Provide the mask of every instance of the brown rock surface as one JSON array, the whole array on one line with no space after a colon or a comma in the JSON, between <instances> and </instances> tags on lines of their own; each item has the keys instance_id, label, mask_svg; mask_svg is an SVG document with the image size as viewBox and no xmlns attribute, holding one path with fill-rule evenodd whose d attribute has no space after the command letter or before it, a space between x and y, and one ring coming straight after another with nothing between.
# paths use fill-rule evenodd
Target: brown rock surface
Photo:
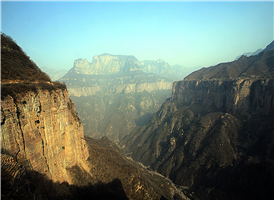
<instances>
[{"instance_id":1,"label":"brown rock surface","mask_svg":"<svg viewBox=\"0 0 274 200\"><path fill-rule=\"evenodd\" d=\"M77 164L82 166L83 161L87 159L88 155L86 144L84 140L84 133L80 121L77 116L73 103L69 98L67 91L62 89L54 91L38 90L38 93L33 92L29 92L24 95L19 95L15 97L7 96L1 101L1 148L3 152L7 152L16 158L18 162L25 163L29 168L41 173L45 174L54 181L64 181L71 182L65 169Z\"/></svg>"}]
</instances>

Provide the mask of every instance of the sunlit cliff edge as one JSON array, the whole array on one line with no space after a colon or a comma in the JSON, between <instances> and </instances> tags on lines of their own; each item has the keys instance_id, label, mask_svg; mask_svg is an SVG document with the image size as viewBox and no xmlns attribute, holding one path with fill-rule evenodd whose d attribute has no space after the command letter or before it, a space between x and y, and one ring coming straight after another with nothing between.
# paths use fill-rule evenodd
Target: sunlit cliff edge
<instances>
[{"instance_id":1,"label":"sunlit cliff edge","mask_svg":"<svg viewBox=\"0 0 274 200\"><path fill-rule=\"evenodd\" d=\"M1 37L2 47L1 71L1 151L13 156L17 161L25 164L28 168L47 175L53 181L66 182L71 183L70 177L65 169L77 165L87 168L84 162L88 157L88 150L87 145L84 139L84 132L80 121L76 113L74 105L70 99L65 85L56 82L52 82L23 52L20 47L15 44L8 38Z\"/></svg>"}]
</instances>

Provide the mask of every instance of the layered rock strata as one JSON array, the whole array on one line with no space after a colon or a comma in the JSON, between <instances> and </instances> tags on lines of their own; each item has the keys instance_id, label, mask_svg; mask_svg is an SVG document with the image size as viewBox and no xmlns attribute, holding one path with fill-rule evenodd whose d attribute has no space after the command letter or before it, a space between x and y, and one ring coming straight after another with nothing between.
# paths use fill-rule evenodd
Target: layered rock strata
<instances>
[{"instance_id":1,"label":"layered rock strata","mask_svg":"<svg viewBox=\"0 0 274 200\"><path fill-rule=\"evenodd\" d=\"M212 80L202 81L198 80L173 82L173 88L172 101L176 101L187 105L196 102L200 103L202 106L215 108L220 110L224 112L228 112L232 114L249 114L253 113L266 115L273 114L274 106L274 83L273 79L242 79L240 78L236 80Z\"/></svg>"},{"instance_id":2,"label":"layered rock strata","mask_svg":"<svg viewBox=\"0 0 274 200\"><path fill-rule=\"evenodd\" d=\"M65 169L71 167L77 164L81 166L88 156L87 148L84 136L83 128L79 119L76 114L75 108L73 103L69 98L68 91L59 89L55 91L41 90L38 89L38 92L28 92L24 95L20 94L16 96L6 96L1 102L1 148L3 152L6 152L15 157L17 161L26 164L31 169L46 175L52 180L61 182L66 181L70 183L70 179Z\"/></svg>"},{"instance_id":3,"label":"layered rock strata","mask_svg":"<svg viewBox=\"0 0 274 200\"><path fill-rule=\"evenodd\" d=\"M100 86L96 84L95 86L87 87L78 87L76 86L68 87L69 94L76 97L97 95L106 94L104 95L121 94L129 94L133 93L150 92L154 92L160 90L171 90L172 86L172 82L156 82L154 83L143 83L137 84L139 83L125 84L117 85L117 87L114 87L107 89L106 86Z\"/></svg>"}]
</instances>

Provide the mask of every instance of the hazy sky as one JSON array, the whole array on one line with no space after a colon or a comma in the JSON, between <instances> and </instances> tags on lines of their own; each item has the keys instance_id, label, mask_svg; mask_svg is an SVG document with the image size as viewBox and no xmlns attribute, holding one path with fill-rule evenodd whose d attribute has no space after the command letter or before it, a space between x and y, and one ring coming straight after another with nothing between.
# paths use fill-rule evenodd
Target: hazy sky
<instances>
[{"instance_id":1,"label":"hazy sky","mask_svg":"<svg viewBox=\"0 0 274 200\"><path fill-rule=\"evenodd\" d=\"M273 1L261 2L175 2L96 2L92 1L76 2L65 1L53 2L10 2L1 1L1 31L14 39L39 67L47 67L57 69L71 69L75 59L84 58L91 62L93 56L105 53L124 55L134 55L139 61L163 59L171 65L178 64L188 67L204 66L206 67L233 60L242 53L255 51L260 48L265 48L273 39Z\"/></svg>"}]
</instances>

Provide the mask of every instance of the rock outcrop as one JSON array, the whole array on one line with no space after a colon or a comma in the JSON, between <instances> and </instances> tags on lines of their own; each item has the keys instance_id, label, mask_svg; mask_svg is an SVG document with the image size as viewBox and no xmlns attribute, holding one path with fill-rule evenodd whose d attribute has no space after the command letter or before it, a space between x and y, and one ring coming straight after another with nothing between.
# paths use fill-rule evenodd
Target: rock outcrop
<instances>
[{"instance_id":1,"label":"rock outcrop","mask_svg":"<svg viewBox=\"0 0 274 200\"><path fill-rule=\"evenodd\" d=\"M136 71L140 70L146 73L153 73L161 76L166 78L170 78L174 80L179 80L183 78L187 75L187 69L179 65L175 66L171 66L165 61L160 59L156 60L148 60L140 61L135 57L131 55L117 55L104 54L100 55L93 56L92 62L88 62L88 60L80 58L74 61L73 67L68 73L76 74L95 75L102 75L121 74L129 72Z\"/></svg>"},{"instance_id":2,"label":"rock outcrop","mask_svg":"<svg viewBox=\"0 0 274 200\"><path fill-rule=\"evenodd\" d=\"M74 62L74 67L68 72L70 73L74 72L78 74L97 75L105 75L123 73L138 70L139 66L139 61L133 56L112 55L106 54L104 54L100 56L94 56L91 64L85 59L79 59Z\"/></svg>"}]
</instances>

